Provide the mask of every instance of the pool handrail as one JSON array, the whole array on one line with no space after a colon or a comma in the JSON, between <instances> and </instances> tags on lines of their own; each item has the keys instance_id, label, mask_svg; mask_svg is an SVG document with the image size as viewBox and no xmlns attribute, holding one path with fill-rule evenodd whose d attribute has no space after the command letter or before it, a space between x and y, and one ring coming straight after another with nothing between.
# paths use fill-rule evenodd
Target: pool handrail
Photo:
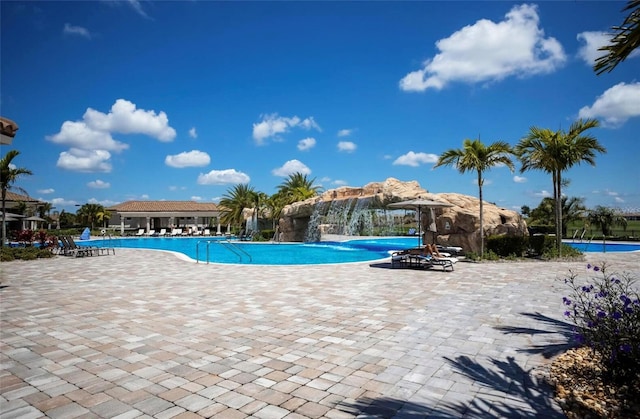
<instances>
[{"instance_id":1,"label":"pool handrail","mask_svg":"<svg viewBox=\"0 0 640 419\"><path fill-rule=\"evenodd\" d=\"M199 240L196 244L196 263L199 263L199 245L203 242L207 244L206 249L206 263L209 264L209 245L213 243L223 246L226 249L236 254L239 258L239 262L242 262L243 254L249 258L249 262L252 262L252 256L248 252L232 242L228 238L223 240Z\"/></svg>"}]
</instances>

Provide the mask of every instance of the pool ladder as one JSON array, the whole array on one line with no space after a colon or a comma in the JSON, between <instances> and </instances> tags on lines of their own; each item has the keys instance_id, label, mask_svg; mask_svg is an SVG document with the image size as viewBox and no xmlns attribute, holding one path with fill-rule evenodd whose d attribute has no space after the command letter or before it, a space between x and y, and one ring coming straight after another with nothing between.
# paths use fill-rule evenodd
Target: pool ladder
<instances>
[{"instance_id":1,"label":"pool ladder","mask_svg":"<svg viewBox=\"0 0 640 419\"><path fill-rule=\"evenodd\" d=\"M211 244L217 244L221 246L235 254L239 257L239 262L242 262L244 256L248 257L249 262L253 261L252 260L252 256L247 252L239 246L230 241L231 240L227 239L223 240L201 240L197 242L196 247L196 263L199 263L199 252L200 244L206 243L206 261L207 265L210 262L209 257L209 249Z\"/></svg>"}]
</instances>

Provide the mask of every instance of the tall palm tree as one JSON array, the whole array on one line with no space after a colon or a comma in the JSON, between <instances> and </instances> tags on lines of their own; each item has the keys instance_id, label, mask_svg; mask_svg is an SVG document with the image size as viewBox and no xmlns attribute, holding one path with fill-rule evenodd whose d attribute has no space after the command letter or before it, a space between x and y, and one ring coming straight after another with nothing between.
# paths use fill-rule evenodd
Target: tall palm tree
<instances>
[{"instance_id":1,"label":"tall palm tree","mask_svg":"<svg viewBox=\"0 0 640 419\"><path fill-rule=\"evenodd\" d=\"M96 220L101 223L103 228L106 228L107 224L111 217L111 212L103 208L103 209L96 214Z\"/></svg>"},{"instance_id":2,"label":"tall palm tree","mask_svg":"<svg viewBox=\"0 0 640 419\"><path fill-rule=\"evenodd\" d=\"M41 204L38 207L38 214L41 218L50 217L50 212L53 207L51 203L46 202Z\"/></svg>"},{"instance_id":3,"label":"tall palm tree","mask_svg":"<svg viewBox=\"0 0 640 419\"><path fill-rule=\"evenodd\" d=\"M484 181L483 176L483 172L497 165L505 165L513 172L514 166L510 156L514 152L508 143L501 141L495 142L487 146L478 139L464 139L462 149L452 149L444 152L439 158L434 168L453 165L461 173L472 171L477 172L477 182L479 190L480 220L480 256L483 257L484 247L483 203L483 195L482 188Z\"/></svg>"},{"instance_id":4,"label":"tall palm tree","mask_svg":"<svg viewBox=\"0 0 640 419\"><path fill-rule=\"evenodd\" d=\"M602 206L597 206L594 210L590 211L587 218L590 224L596 225L600 227L603 235L605 237L611 234L611 227L615 225L622 226L626 231L627 223L627 219L614 209Z\"/></svg>"},{"instance_id":5,"label":"tall palm tree","mask_svg":"<svg viewBox=\"0 0 640 419\"><path fill-rule=\"evenodd\" d=\"M246 208L254 208L257 193L254 188L245 183L236 185L224 195L220 202L220 206L224 208L225 212L221 218L221 222L226 224L241 225L244 220L243 215L243 210Z\"/></svg>"},{"instance_id":6,"label":"tall palm tree","mask_svg":"<svg viewBox=\"0 0 640 419\"><path fill-rule=\"evenodd\" d=\"M559 256L561 255L562 239L562 187L563 183L562 174L571 167L584 161L595 167L595 152L605 153L606 149L594 137L583 133L588 130L599 126L599 122L594 119L583 120L579 119L571 125L570 129L566 132L562 130L553 131L536 127L531 127L528 135L521 140L515 148L515 152L518 156L522 165L521 172L532 169L542 170L552 174L555 208L556 244Z\"/></svg>"},{"instance_id":7,"label":"tall palm tree","mask_svg":"<svg viewBox=\"0 0 640 419\"><path fill-rule=\"evenodd\" d=\"M640 44L640 0L630 0L622 11L631 11L620 26L612 26L614 31L609 45L599 48L599 50L606 51L605 55L596 59L594 66L594 71L599 75L605 72L611 72L616 66L627 58Z\"/></svg>"},{"instance_id":8,"label":"tall palm tree","mask_svg":"<svg viewBox=\"0 0 640 419\"><path fill-rule=\"evenodd\" d=\"M282 194L285 198L286 203L289 204L317 196L322 188L319 186L314 185L316 179L308 179L307 175L297 172L289 175L286 180L278 186L278 193Z\"/></svg>"},{"instance_id":9,"label":"tall palm tree","mask_svg":"<svg viewBox=\"0 0 640 419\"><path fill-rule=\"evenodd\" d=\"M85 221L89 223L92 230L94 227L94 222L99 219L99 214L105 211L103 205L97 204L89 203L82 205L76 214L83 222Z\"/></svg>"},{"instance_id":10,"label":"tall palm tree","mask_svg":"<svg viewBox=\"0 0 640 419\"><path fill-rule=\"evenodd\" d=\"M9 150L0 161L0 182L2 206L2 242L0 246L4 246L4 242L6 237L6 192L11 189L16 189L22 192L26 195L28 195L24 189L14 186L16 182L21 176L28 175L32 175L31 171L25 168L17 168L12 163L13 159L20 154L18 150Z\"/></svg>"}]
</instances>

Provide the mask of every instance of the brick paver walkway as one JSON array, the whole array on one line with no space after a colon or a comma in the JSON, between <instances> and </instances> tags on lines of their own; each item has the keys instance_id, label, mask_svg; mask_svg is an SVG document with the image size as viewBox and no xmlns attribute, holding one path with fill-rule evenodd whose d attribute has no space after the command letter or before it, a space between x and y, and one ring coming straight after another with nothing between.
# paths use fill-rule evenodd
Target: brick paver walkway
<instances>
[{"instance_id":1,"label":"brick paver walkway","mask_svg":"<svg viewBox=\"0 0 640 419\"><path fill-rule=\"evenodd\" d=\"M50 260L1 263L1 299L0 418L76 417L163 418L219 417L231 418L470 417L563 417L542 377L553 356L567 348L568 325L562 319L563 278L570 268L584 273L586 262L458 263L454 272L390 269L388 263L302 266L243 266L194 264L162 251L118 250L116 255L81 258L58 257ZM609 261L616 270L632 270L640 278L640 253L626 254L591 254L591 262Z\"/></svg>"}]
</instances>

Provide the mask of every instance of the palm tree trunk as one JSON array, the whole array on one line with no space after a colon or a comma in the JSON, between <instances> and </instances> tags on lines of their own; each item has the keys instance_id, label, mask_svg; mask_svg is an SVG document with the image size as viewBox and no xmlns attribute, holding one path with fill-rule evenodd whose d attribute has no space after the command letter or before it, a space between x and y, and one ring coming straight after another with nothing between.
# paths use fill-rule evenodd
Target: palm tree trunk
<instances>
[{"instance_id":1,"label":"palm tree trunk","mask_svg":"<svg viewBox=\"0 0 640 419\"><path fill-rule=\"evenodd\" d=\"M0 247L4 247L6 236L6 191L4 188L1 193L2 203L2 214L3 212L2 219L2 242L0 245Z\"/></svg>"},{"instance_id":2,"label":"palm tree trunk","mask_svg":"<svg viewBox=\"0 0 640 419\"><path fill-rule=\"evenodd\" d=\"M479 189L480 221L480 239L481 237L480 246L480 256L482 259L484 252L484 239L483 216L483 205L482 182L482 175L481 171L478 171L478 183Z\"/></svg>"},{"instance_id":3,"label":"palm tree trunk","mask_svg":"<svg viewBox=\"0 0 640 419\"><path fill-rule=\"evenodd\" d=\"M557 196L555 201L556 211L556 243L558 252L558 256L561 257L562 249L562 217L561 180L561 173L559 170L556 177L557 186L556 191Z\"/></svg>"}]
</instances>

